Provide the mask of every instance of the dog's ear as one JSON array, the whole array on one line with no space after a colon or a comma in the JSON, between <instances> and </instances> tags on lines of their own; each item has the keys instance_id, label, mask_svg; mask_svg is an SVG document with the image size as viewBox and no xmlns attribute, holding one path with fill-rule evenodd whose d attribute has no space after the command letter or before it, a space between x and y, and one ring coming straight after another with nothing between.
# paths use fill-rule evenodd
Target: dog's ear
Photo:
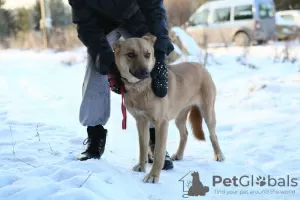
<instances>
[{"instance_id":1,"label":"dog's ear","mask_svg":"<svg viewBox=\"0 0 300 200\"><path fill-rule=\"evenodd\" d=\"M119 40L115 42L112 46L114 53L117 54L119 53L121 46L124 41Z\"/></svg>"},{"instance_id":2,"label":"dog's ear","mask_svg":"<svg viewBox=\"0 0 300 200\"><path fill-rule=\"evenodd\" d=\"M141 37L146 40L152 44L153 45L157 38L153 35L152 35L149 33L148 33L145 35Z\"/></svg>"}]
</instances>

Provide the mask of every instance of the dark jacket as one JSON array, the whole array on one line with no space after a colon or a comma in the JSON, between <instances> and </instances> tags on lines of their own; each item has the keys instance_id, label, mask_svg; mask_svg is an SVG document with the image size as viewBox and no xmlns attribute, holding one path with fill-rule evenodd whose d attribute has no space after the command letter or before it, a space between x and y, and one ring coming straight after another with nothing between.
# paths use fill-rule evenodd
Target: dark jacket
<instances>
[{"instance_id":1,"label":"dark jacket","mask_svg":"<svg viewBox=\"0 0 300 200\"><path fill-rule=\"evenodd\" d=\"M161 51L167 55L174 50L173 46L168 35L168 25L165 8L163 4L163 0L69 0L72 10L73 23L77 24L78 37L87 48L92 57L98 54L112 52L112 50L106 38L107 33L120 26L124 27L134 37L140 37L149 32L157 37L154 47L155 51Z\"/></svg>"}]
</instances>

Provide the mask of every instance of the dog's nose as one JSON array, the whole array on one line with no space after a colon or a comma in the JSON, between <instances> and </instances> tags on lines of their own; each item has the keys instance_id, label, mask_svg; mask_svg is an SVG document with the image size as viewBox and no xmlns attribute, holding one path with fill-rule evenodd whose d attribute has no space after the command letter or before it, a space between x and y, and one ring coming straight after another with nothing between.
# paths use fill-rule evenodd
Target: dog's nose
<instances>
[{"instance_id":1,"label":"dog's nose","mask_svg":"<svg viewBox=\"0 0 300 200\"><path fill-rule=\"evenodd\" d=\"M148 69L147 68L144 68L137 70L134 75L136 78L141 79L145 79L149 77L150 73Z\"/></svg>"},{"instance_id":2,"label":"dog's nose","mask_svg":"<svg viewBox=\"0 0 300 200\"><path fill-rule=\"evenodd\" d=\"M141 69L140 72L141 76L146 78L147 77L148 77L150 73L148 69L144 68L145 69Z\"/></svg>"}]
</instances>

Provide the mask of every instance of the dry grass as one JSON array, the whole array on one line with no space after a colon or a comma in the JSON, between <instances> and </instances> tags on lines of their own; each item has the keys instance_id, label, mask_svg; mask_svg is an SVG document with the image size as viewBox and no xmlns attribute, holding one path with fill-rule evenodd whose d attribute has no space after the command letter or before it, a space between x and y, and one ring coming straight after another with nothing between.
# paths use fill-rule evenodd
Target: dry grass
<instances>
[{"instance_id":1,"label":"dry grass","mask_svg":"<svg viewBox=\"0 0 300 200\"><path fill-rule=\"evenodd\" d=\"M82 45L77 36L77 34L76 30L74 26L69 26L71 27L63 28L58 28L51 31L48 38L48 48L54 49L58 51L62 51L71 49ZM16 37L10 38L2 39L0 46L0 48L5 49L11 48L24 49L42 49L44 48L43 43L41 32L31 31L27 32L22 32L18 33Z\"/></svg>"}]
</instances>

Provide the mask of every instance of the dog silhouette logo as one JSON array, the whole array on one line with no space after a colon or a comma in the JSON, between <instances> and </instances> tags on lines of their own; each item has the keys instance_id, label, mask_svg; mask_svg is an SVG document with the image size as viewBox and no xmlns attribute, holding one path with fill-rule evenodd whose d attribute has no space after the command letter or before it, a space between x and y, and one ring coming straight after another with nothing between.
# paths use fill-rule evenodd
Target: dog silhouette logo
<instances>
[{"instance_id":1,"label":"dog silhouette logo","mask_svg":"<svg viewBox=\"0 0 300 200\"><path fill-rule=\"evenodd\" d=\"M209 188L208 186L204 186L202 182L200 181L200 177L199 172L189 172L183 177L178 181L182 181L183 185L183 192L186 194L182 194L184 198L188 198L190 196L205 196L208 191L209 193ZM187 176L190 175L192 176Z\"/></svg>"}]
</instances>

